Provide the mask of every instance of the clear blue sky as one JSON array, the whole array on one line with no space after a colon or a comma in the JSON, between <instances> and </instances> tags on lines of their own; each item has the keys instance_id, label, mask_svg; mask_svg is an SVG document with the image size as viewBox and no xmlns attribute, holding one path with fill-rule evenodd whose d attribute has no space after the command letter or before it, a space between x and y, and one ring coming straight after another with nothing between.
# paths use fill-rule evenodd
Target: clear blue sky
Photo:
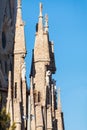
<instances>
[{"instance_id":1,"label":"clear blue sky","mask_svg":"<svg viewBox=\"0 0 87 130\"><path fill-rule=\"evenodd\" d=\"M25 30L26 44L28 53L26 58L27 72L27 79L28 79L30 71L32 52L32 50L34 46L35 34L35 26L38 21L39 9L39 2L43 2L43 14L44 16L46 12L47 13L49 17L49 28L50 40L54 40L55 50L55 55L57 71L55 76L54 76L57 81L57 86L60 86L61 90L62 109L64 113L65 129L66 130L87 130L87 0L41 0L43 1L37 0L22 0L23 15L23 19L26 23Z\"/></svg>"}]
</instances>

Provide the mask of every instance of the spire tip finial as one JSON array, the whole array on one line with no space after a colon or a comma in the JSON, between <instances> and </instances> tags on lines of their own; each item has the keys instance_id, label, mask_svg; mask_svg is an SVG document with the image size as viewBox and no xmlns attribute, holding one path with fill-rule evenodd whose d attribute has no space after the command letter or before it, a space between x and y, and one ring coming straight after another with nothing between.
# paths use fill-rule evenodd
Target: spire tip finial
<instances>
[{"instance_id":1,"label":"spire tip finial","mask_svg":"<svg viewBox=\"0 0 87 130\"><path fill-rule=\"evenodd\" d=\"M40 3L40 16L42 16L42 12L43 6L41 2Z\"/></svg>"},{"instance_id":2,"label":"spire tip finial","mask_svg":"<svg viewBox=\"0 0 87 130\"><path fill-rule=\"evenodd\" d=\"M17 0L17 8L21 8L21 0Z\"/></svg>"}]
</instances>

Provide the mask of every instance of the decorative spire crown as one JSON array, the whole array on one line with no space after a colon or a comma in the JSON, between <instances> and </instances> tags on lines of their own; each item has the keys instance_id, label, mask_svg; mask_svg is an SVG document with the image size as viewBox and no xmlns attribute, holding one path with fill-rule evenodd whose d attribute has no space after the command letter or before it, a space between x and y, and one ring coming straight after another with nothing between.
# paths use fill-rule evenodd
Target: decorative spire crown
<instances>
[{"instance_id":1,"label":"decorative spire crown","mask_svg":"<svg viewBox=\"0 0 87 130\"><path fill-rule=\"evenodd\" d=\"M22 8L21 0L17 0L17 14L16 23L16 27L22 25L20 26L24 25L22 18L22 12L21 8Z\"/></svg>"}]
</instances>

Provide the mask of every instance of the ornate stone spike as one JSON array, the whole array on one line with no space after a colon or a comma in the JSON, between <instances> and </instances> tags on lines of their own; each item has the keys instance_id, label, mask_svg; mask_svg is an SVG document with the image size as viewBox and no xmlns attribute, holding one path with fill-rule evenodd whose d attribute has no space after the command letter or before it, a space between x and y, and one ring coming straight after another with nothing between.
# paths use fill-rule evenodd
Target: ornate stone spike
<instances>
[{"instance_id":1,"label":"ornate stone spike","mask_svg":"<svg viewBox=\"0 0 87 130\"><path fill-rule=\"evenodd\" d=\"M17 3L17 7L20 8L21 8L21 0L18 0Z\"/></svg>"},{"instance_id":2,"label":"ornate stone spike","mask_svg":"<svg viewBox=\"0 0 87 130\"><path fill-rule=\"evenodd\" d=\"M40 5L40 13L39 17L42 17L42 12L43 6L41 2Z\"/></svg>"}]
</instances>

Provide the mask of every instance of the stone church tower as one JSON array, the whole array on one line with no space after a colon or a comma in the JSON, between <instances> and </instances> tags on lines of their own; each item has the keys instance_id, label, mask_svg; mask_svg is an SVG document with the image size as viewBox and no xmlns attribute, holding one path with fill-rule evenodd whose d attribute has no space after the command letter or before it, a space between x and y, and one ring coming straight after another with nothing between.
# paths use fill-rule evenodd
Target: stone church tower
<instances>
[{"instance_id":1,"label":"stone church tower","mask_svg":"<svg viewBox=\"0 0 87 130\"><path fill-rule=\"evenodd\" d=\"M57 97L56 82L53 78L52 76L56 71L54 53L54 46L53 42L49 40L48 21L48 17L49 16L45 15L45 20L43 25L42 5L40 2L40 9L39 20L37 24L36 23L36 28L35 45L32 54L32 61L30 77L30 88L28 89L26 81L26 67L25 63L26 49L24 31L24 24L22 18L21 0L0 0L0 54L0 111L5 105L6 109L6 113L10 113L10 118L11 120L10 125L12 125L15 121L16 129L14 130L64 130L64 126L63 115L61 108L60 94L60 90L58 90L58 103L57 101Z\"/></svg>"},{"instance_id":2,"label":"stone church tower","mask_svg":"<svg viewBox=\"0 0 87 130\"><path fill-rule=\"evenodd\" d=\"M54 75L56 70L55 64L54 51L54 46L53 42L49 40L48 23L48 17L49 16L45 15L45 20L43 25L42 5L40 2L40 9L39 20L36 26L36 27L35 46L34 47L33 53L31 70L30 79L31 84L30 85L30 124L30 130L64 130L63 114L61 109L60 94L60 90L58 90L58 104L57 101L57 93L55 81L52 77L53 73Z\"/></svg>"}]
</instances>

